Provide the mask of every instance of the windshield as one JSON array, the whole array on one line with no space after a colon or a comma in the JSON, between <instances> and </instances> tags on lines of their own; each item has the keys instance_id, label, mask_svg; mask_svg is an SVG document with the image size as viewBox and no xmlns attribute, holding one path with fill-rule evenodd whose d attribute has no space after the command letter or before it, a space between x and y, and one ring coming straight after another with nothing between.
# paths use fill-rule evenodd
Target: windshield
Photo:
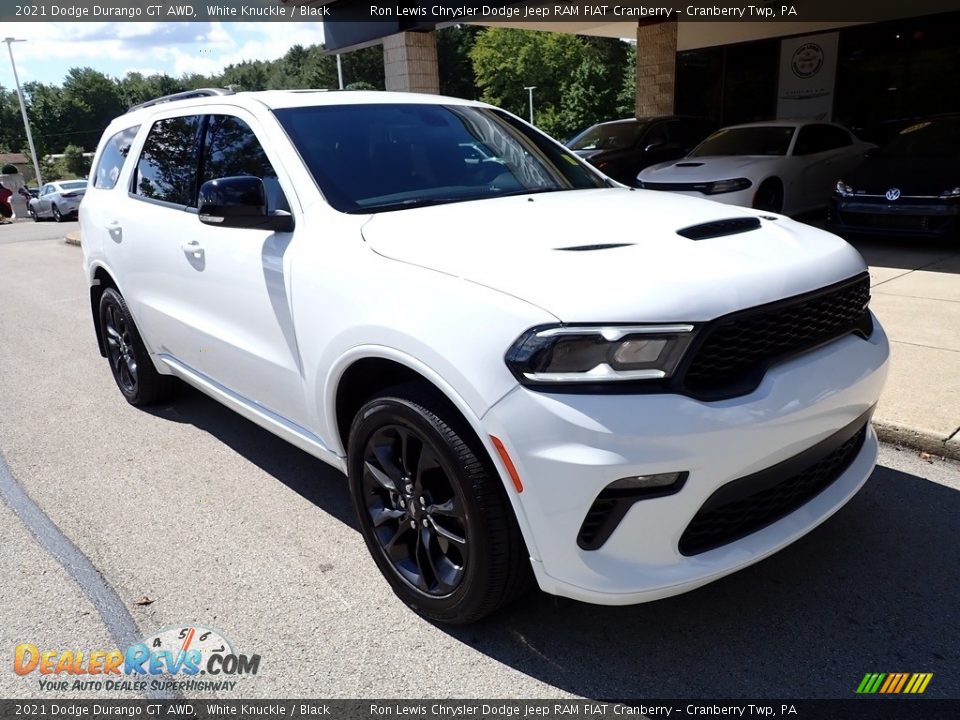
<instances>
[{"instance_id":1,"label":"windshield","mask_svg":"<svg viewBox=\"0 0 960 720\"><path fill-rule=\"evenodd\" d=\"M286 108L275 112L330 205L343 212L364 213L535 192L607 187L607 182L570 154L516 120L496 110L466 106L425 104L365 104Z\"/></svg>"},{"instance_id":2,"label":"windshield","mask_svg":"<svg viewBox=\"0 0 960 720\"><path fill-rule=\"evenodd\" d=\"M781 156L786 155L795 131L795 127L785 126L759 126L721 129L706 139L690 153L689 157L724 156L748 156L752 155Z\"/></svg>"},{"instance_id":3,"label":"windshield","mask_svg":"<svg viewBox=\"0 0 960 720\"><path fill-rule=\"evenodd\" d=\"M879 154L886 156L920 156L955 157L960 156L960 118L952 118L938 120L924 121L912 124L900 131L898 135L883 147Z\"/></svg>"},{"instance_id":4,"label":"windshield","mask_svg":"<svg viewBox=\"0 0 960 720\"><path fill-rule=\"evenodd\" d=\"M68 190L72 190L77 189L86 188L87 184L87 181L71 181L67 182L61 182L60 184L61 188Z\"/></svg>"},{"instance_id":5,"label":"windshield","mask_svg":"<svg viewBox=\"0 0 960 720\"><path fill-rule=\"evenodd\" d=\"M645 126L637 122L619 122L596 125L587 129L568 143L568 147L573 150L611 150L628 148L634 145Z\"/></svg>"}]
</instances>

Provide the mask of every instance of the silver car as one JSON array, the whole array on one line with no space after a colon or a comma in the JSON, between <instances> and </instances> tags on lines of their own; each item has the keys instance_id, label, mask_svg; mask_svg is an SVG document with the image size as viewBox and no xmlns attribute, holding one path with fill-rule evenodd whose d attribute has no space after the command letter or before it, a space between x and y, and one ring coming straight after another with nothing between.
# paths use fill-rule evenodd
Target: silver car
<instances>
[{"instance_id":1,"label":"silver car","mask_svg":"<svg viewBox=\"0 0 960 720\"><path fill-rule=\"evenodd\" d=\"M65 217L77 215L80 203L85 193L87 185L87 180L64 180L45 184L40 189L38 196L30 200L27 210L35 222L47 218L52 218L57 222L62 222Z\"/></svg>"}]
</instances>

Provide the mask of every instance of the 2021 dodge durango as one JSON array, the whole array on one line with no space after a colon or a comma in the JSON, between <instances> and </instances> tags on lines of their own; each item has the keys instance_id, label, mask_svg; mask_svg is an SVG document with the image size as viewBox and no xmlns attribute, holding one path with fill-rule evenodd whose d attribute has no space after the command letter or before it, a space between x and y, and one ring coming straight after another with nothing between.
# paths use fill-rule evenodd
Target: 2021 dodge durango
<instances>
[{"instance_id":1,"label":"2021 dodge durango","mask_svg":"<svg viewBox=\"0 0 960 720\"><path fill-rule=\"evenodd\" d=\"M867 480L875 464L878 442L868 420L885 380L889 344L869 308L869 283L863 259L842 239L775 214L619 186L519 118L482 103L417 94L296 92L208 93L141 106L113 121L100 141L79 219L96 338L123 396L136 407L168 398L177 377L345 473L360 528L374 562L402 601L432 620L471 622L506 604L534 580L547 593L618 606L683 593L763 559L801 537L842 507Z\"/></svg>"}]
</instances>

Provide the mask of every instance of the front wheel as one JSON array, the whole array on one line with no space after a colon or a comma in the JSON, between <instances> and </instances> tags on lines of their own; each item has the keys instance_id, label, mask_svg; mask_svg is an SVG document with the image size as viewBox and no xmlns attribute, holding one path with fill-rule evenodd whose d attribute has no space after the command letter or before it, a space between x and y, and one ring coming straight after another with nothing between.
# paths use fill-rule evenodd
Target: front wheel
<instances>
[{"instance_id":1,"label":"front wheel","mask_svg":"<svg viewBox=\"0 0 960 720\"><path fill-rule=\"evenodd\" d=\"M778 213L782 212L784 199L784 191L782 183L776 179L770 179L763 182L757 191L754 197L753 208L763 211Z\"/></svg>"},{"instance_id":2,"label":"front wheel","mask_svg":"<svg viewBox=\"0 0 960 720\"><path fill-rule=\"evenodd\" d=\"M123 296L113 288L106 288L102 294L99 306L100 328L111 371L118 387L130 405L141 406L159 402L170 396L175 386L175 379L158 373L143 343Z\"/></svg>"},{"instance_id":3,"label":"front wheel","mask_svg":"<svg viewBox=\"0 0 960 720\"><path fill-rule=\"evenodd\" d=\"M392 390L367 402L356 415L349 437L348 464L351 497L368 550L396 594L415 611L431 620L462 625L483 618L514 598L526 587L530 571L524 545L502 483L460 417L443 402L413 385Z\"/></svg>"},{"instance_id":4,"label":"front wheel","mask_svg":"<svg viewBox=\"0 0 960 720\"><path fill-rule=\"evenodd\" d=\"M28 213L34 222L39 222L39 219L37 215L36 211L32 206L28 206Z\"/></svg>"}]
</instances>

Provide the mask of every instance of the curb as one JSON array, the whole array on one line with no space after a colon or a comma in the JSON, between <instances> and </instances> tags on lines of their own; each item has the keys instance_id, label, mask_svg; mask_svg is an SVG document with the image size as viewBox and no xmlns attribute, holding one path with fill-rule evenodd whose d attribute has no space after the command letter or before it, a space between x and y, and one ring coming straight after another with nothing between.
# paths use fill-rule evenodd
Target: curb
<instances>
[{"instance_id":1,"label":"curb","mask_svg":"<svg viewBox=\"0 0 960 720\"><path fill-rule=\"evenodd\" d=\"M960 443L950 442L931 432L874 419L873 425L880 440L887 443L928 453L940 457L955 460L960 460Z\"/></svg>"},{"instance_id":2,"label":"curb","mask_svg":"<svg viewBox=\"0 0 960 720\"><path fill-rule=\"evenodd\" d=\"M77 246L81 246L79 230L69 233L65 236L65 242L68 244Z\"/></svg>"}]
</instances>

